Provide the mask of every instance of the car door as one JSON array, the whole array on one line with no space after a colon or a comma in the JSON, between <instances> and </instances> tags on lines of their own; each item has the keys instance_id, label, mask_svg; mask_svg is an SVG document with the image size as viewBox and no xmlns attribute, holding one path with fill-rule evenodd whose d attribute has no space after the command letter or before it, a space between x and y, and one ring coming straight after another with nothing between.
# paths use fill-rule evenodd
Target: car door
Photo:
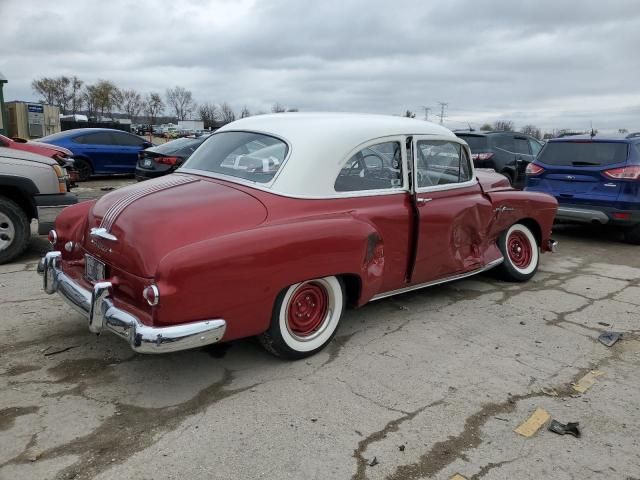
<instances>
[{"instance_id":1,"label":"car door","mask_svg":"<svg viewBox=\"0 0 640 480\"><path fill-rule=\"evenodd\" d=\"M131 173L135 171L135 167L139 157L139 153L147 146L151 146L145 140L137 136L125 132L111 131L112 143L112 154L113 168L120 173Z\"/></svg>"},{"instance_id":2,"label":"car door","mask_svg":"<svg viewBox=\"0 0 640 480\"><path fill-rule=\"evenodd\" d=\"M487 232L493 215L492 204L482 193L481 187L474 176L468 148L450 137L419 136L413 139L413 180L417 221L417 237L415 241L415 258L410 281L413 285L430 282L477 269L485 265L485 254L488 248Z\"/></svg>"},{"instance_id":3,"label":"car door","mask_svg":"<svg viewBox=\"0 0 640 480\"><path fill-rule=\"evenodd\" d=\"M76 155L88 157L93 165L93 169L95 173L113 173L111 166L111 142L112 140L109 131L98 131L98 132L83 134L72 138L72 149Z\"/></svg>"}]
</instances>

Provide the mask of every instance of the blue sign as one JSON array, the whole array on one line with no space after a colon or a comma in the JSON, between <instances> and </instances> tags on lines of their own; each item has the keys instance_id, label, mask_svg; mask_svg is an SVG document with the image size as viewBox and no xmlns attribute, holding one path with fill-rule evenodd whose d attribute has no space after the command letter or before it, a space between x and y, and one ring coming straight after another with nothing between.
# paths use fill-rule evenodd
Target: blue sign
<instances>
[{"instance_id":1,"label":"blue sign","mask_svg":"<svg viewBox=\"0 0 640 480\"><path fill-rule=\"evenodd\" d=\"M37 113L43 113L44 111L43 105L32 104L28 104L27 106L28 108L28 112Z\"/></svg>"}]
</instances>

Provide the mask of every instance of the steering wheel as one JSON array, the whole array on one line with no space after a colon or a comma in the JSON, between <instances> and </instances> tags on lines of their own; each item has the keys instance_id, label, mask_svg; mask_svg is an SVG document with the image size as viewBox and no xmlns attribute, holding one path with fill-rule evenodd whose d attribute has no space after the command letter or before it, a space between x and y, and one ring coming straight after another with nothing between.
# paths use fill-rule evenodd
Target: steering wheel
<instances>
[{"instance_id":1,"label":"steering wheel","mask_svg":"<svg viewBox=\"0 0 640 480\"><path fill-rule=\"evenodd\" d=\"M380 155L374 152L372 152L365 155L363 155L361 159L365 165L367 172L368 171L374 170L366 166L366 164L365 159L369 157L373 157L379 160L380 164L380 165L377 170L379 171L380 175L383 173L384 167L384 158Z\"/></svg>"}]
</instances>

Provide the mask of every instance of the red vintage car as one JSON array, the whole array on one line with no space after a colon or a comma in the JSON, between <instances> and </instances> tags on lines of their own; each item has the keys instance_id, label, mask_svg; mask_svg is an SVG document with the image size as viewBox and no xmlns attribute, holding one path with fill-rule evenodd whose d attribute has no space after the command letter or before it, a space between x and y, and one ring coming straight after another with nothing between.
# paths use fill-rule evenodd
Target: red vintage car
<instances>
[{"instance_id":1,"label":"red vintage car","mask_svg":"<svg viewBox=\"0 0 640 480\"><path fill-rule=\"evenodd\" d=\"M256 335L270 352L289 358L300 358L316 353L331 341L347 306L359 307L370 301L461 278L494 268L507 280L526 281L536 273L540 252L553 250L555 243L550 237L557 204L550 195L513 190L506 178L492 171L474 171L467 144L445 128L420 120L374 115L288 113L250 117L226 125L209 138L175 174L113 191L97 201L83 203L64 209L49 237L54 249L40 263L46 293L58 292L88 318L91 332L110 331L127 340L135 351L147 353L169 352Z\"/></svg>"}]
</instances>

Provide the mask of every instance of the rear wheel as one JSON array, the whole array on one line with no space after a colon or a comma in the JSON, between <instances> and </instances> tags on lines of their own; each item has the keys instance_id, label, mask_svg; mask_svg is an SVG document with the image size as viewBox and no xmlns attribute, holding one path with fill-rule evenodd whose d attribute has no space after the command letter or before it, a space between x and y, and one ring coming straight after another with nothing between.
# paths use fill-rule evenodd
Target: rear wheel
<instances>
[{"instance_id":1,"label":"rear wheel","mask_svg":"<svg viewBox=\"0 0 640 480\"><path fill-rule=\"evenodd\" d=\"M539 247L535 236L532 232L526 225L517 223L511 226L507 231L503 232L498 241L498 246L502 253L504 258L503 263L496 269L502 278L508 281L523 282L528 281L537 271L539 260Z\"/></svg>"},{"instance_id":2,"label":"rear wheel","mask_svg":"<svg viewBox=\"0 0 640 480\"><path fill-rule=\"evenodd\" d=\"M74 162L76 170L78 171L79 181L88 181L92 173L92 168L90 162L82 158L77 158Z\"/></svg>"},{"instance_id":3,"label":"rear wheel","mask_svg":"<svg viewBox=\"0 0 640 480\"><path fill-rule=\"evenodd\" d=\"M640 245L640 224L635 225L635 226L627 228L624 232L624 238L626 242L638 245Z\"/></svg>"},{"instance_id":4,"label":"rear wheel","mask_svg":"<svg viewBox=\"0 0 640 480\"><path fill-rule=\"evenodd\" d=\"M291 359L298 359L310 356L323 349L331 340L335 334L345 308L345 290L342 281L334 276L330 276L294 284L283 291L278 297L275 304L270 327L259 338L262 345L270 352L281 357Z\"/></svg>"},{"instance_id":5,"label":"rear wheel","mask_svg":"<svg viewBox=\"0 0 640 480\"><path fill-rule=\"evenodd\" d=\"M30 225L28 217L22 208L10 199L0 197L0 264L8 262L12 260L22 253L28 246L30 235Z\"/></svg>"}]
</instances>

